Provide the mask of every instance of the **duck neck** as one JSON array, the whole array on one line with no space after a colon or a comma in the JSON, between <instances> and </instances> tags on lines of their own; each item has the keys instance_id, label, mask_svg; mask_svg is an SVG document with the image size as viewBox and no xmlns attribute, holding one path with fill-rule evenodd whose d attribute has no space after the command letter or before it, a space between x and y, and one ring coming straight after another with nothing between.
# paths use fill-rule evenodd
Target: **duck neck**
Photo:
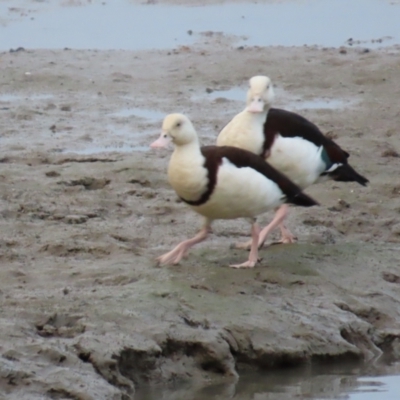
<instances>
[{"instance_id":1,"label":"duck neck","mask_svg":"<svg viewBox=\"0 0 400 400\"><path fill-rule=\"evenodd\" d=\"M198 140L199 139L197 139L182 145L176 146L172 155L174 162L186 162L191 159L194 161L196 159L201 156L200 144Z\"/></svg>"},{"instance_id":2,"label":"duck neck","mask_svg":"<svg viewBox=\"0 0 400 400\"><path fill-rule=\"evenodd\" d=\"M174 151L179 153L183 152L200 153L200 144L197 138L195 139L194 139L188 143L179 145L180 146L175 146L175 150Z\"/></svg>"},{"instance_id":3,"label":"duck neck","mask_svg":"<svg viewBox=\"0 0 400 400\"><path fill-rule=\"evenodd\" d=\"M186 200L197 201L204 191L207 184L207 170L205 167L205 159L201 152L198 140L184 145L176 146L169 163L168 172L169 181L171 185L180 197Z\"/></svg>"}]
</instances>

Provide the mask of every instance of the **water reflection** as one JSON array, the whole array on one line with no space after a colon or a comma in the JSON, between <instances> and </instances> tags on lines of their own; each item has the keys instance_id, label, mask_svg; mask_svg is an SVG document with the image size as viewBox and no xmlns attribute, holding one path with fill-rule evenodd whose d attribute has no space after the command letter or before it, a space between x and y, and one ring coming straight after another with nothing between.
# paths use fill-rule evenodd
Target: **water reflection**
<instances>
[{"instance_id":1,"label":"water reflection","mask_svg":"<svg viewBox=\"0 0 400 400\"><path fill-rule=\"evenodd\" d=\"M349 399L352 400L391 400L400 399L400 375L395 375L393 376L367 377L359 378L358 381L359 387L350 394Z\"/></svg>"},{"instance_id":2,"label":"water reflection","mask_svg":"<svg viewBox=\"0 0 400 400\"><path fill-rule=\"evenodd\" d=\"M324 372L324 368L310 368L304 369L291 369L274 372L254 372L242 373L239 380L225 383L200 387L188 384L184 384L166 388L142 388L135 396L135 400L202 400L206 399L225 400L282 400L305 399L325 400L332 399L365 400L394 400L400 398L400 375L375 376L361 376L367 373L363 368L334 368ZM400 373L400 368L396 368L397 373Z\"/></svg>"}]
</instances>

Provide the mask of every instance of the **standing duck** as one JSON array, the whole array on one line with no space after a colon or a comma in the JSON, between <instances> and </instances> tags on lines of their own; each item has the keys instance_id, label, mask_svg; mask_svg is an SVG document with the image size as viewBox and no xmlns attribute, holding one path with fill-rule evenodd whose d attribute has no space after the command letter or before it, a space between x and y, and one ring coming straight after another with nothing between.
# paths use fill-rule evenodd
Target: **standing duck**
<instances>
[{"instance_id":1,"label":"standing duck","mask_svg":"<svg viewBox=\"0 0 400 400\"><path fill-rule=\"evenodd\" d=\"M324 135L317 126L298 114L280 109L270 108L274 95L270 79L265 76L255 76L250 79L246 108L229 122L220 133L217 139L217 146L234 146L251 151L263 157L274 167L284 174L302 189L320 181L330 179L347 182L356 182L364 186L368 183L367 179L356 172L348 163L349 154L338 146L335 142ZM295 238L282 222L280 226L281 232L281 243L293 243ZM249 248L249 242L237 244L237 248ZM259 246L264 245L262 239L264 235L260 234ZM270 224L264 230L270 231ZM263 104L263 108L254 106ZM288 207L283 205L280 210Z\"/></svg>"},{"instance_id":2,"label":"standing duck","mask_svg":"<svg viewBox=\"0 0 400 400\"><path fill-rule=\"evenodd\" d=\"M168 177L171 185L183 202L204 218L204 223L199 233L195 236L178 244L174 249L158 258L159 264L177 264L192 246L205 240L211 230L212 221L218 219L227 219L246 218L251 224L252 245L248 260L244 263L230 266L236 268L252 268L258 262L258 244L260 239L265 240L260 234L260 230L256 222L256 216L287 202L307 207L319 204L303 193L300 188L254 153L239 148L228 146L210 146L200 147L197 134L190 120L184 114L170 114L164 118L160 137L149 146L153 148L166 147L171 141L175 148L170 160L168 170ZM286 216L285 210L279 210L271 224L270 230L274 229ZM268 235L269 231L264 230L263 235Z\"/></svg>"}]
</instances>

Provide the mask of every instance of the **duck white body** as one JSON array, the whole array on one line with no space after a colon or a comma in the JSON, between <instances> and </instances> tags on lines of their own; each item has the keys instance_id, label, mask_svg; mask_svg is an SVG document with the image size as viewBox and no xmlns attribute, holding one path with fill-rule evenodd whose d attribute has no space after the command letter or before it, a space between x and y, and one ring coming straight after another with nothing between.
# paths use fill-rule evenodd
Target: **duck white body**
<instances>
[{"instance_id":1,"label":"duck white body","mask_svg":"<svg viewBox=\"0 0 400 400\"><path fill-rule=\"evenodd\" d=\"M218 219L227 219L246 218L252 222L252 245L249 260L233 267L253 267L257 261L259 232L255 217L288 201L305 206L310 206L318 203L302 193L299 188L253 153L234 147L218 147L214 146L200 147L195 129L188 118L181 114L171 114L164 119L163 131L160 137L151 147L163 147L171 140L175 145L175 149L171 157L168 169L169 182L179 196L195 211L206 218L204 226L197 236L181 243L175 249L159 258L160 263L178 263L190 247L206 238L213 220ZM275 219L273 225L278 225L286 215L284 209Z\"/></svg>"},{"instance_id":2,"label":"duck white body","mask_svg":"<svg viewBox=\"0 0 400 400\"><path fill-rule=\"evenodd\" d=\"M312 143L300 137L284 137L277 134L273 144L268 152L266 159L270 165L277 169L284 174L297 185L304 189L318 181L325 180L320 176L326 169L327 165L323 160L321 155L323 147L319 147ZM217 139L217 146L228 145L244 149L260 155L263 153L264 134L263 129L264 123L267 117L267 113L261 113L261 120L257 119L260 115L253 116L245 110L238 114L234 118L221 132ZM252 125L247 121L252 118Z\"/></svg>"},{"instance_id":3,"label":"duck white body","mask_svg":"<svg viewBox=\"0 0 400 400\"><path fill-rule=\"evenodd\" d=\"M264 155L268 159L268 163L283 173L303 189L316 182L326 167L321 157L322 147L317 147L315 144L300 137L283 137L277 134L269 151L265 154L263 150L263 146L265 141L264 126L267 119L268 111L274 96L272 85L270 79L264 76L257 76L251 78L249 82L250 87L247 96L247 104L245 109L234 117L222 130L218 136L216 144L219 146L232 146L244 149L259 155ZM261 99L262 107L256 110L252 109L251 105L255 98L257 100Z\"/></svg>"},{"instance_id":4,"label":"duck white body","mask_svg":"<svg viewBox=\"0 0 400 400\"><path fill-rule=\"evenodd\" d=\"M190 206L198 213L208 218L213 219L253 218L265 212L282 204L283 197L282 192L276 183L270 180L265 179L265 177L251 168L238 168L228 160L224 158L222 164L218 167L217 180L218 184L206 203L198 206ZM243 182L246 182L245 191L243 187ZM175 190L180 193L179 187Z\"/></svg>"},{"instance_id":5,"label":"duck white body","mask_svg":"<svg viewBox=\"0 0 400 400\"><path fill-rule=\"evenodd\" d=\"M232 119L222 130L218 136L216 144L219 146L232 146L247 150L259 155L265 155L271 156L270 151L266 154L263 149L263 145L265 140L264 129L264 124L267 118L269 108L274 98L274 94L272 84L269 78L264 76L254 76L249 81L249 89L247 93L247 101L246 108ZM304 177L304 170L298 170L295 164L291 162L291 157L287 157L287 153L292 143L289 141L282 140L274 150L272 161L268 160L270 164L283 172L279 167L280 166L286 171L285 174L291 174L296 180L292 181L298 184L310 181L311 176ZM295 238L285 226L281 223L282 243L294 242ZM301 145L301 155L306 151L310 151L314 150ZM248 248L249 242L237 245L238 248ZM264 241L260 240L259 247L263 245ZM255 104L260 104L259 108L253 106ZM270 225L265 229L269 231ZM275 162L278 166L274 165Z\"/></svg>"},{"instance_id":6,"label":"duck white body","mask_svg":"<svg viewBox=\"0 0 400 400\"><path fill-rule=\"evenodd\" d=\"M273 145L269 151L269 155L267 159L270 164L287 176L295 183L303 189L304 189L322 179L321 175L326 169L326 164L323 160L321 154L324 147L318 147L313 143L306 140L300 137L283 137L278 134L275 138Z\"/></svg>"},{"instance_id":7,"label":"duck white body","mask_svg":"<svg viewBox=\"0 0 400 400\"><path fill-rule=\"evenodd\" d=\"M369 181L357 173L347 162L348 154L335 143L323 135L315 125L299 115L283 110L270 108L273 97L271 94L272 86L269 78L264 76L256 76L249 80L250 87L247 94L247 106L245 110L235 116L220 133L217 139L217 146L230 145L251 151L264 157L268 163L285 175L298 186L303 189L317 182L329 179L334 179L340 181L355 181L363 185ZM282 243L291 243L296 239L285 226L281 223ZM250 104L255 99L264 99L264 109L253 109ZM249 246L249 242L236 246L241 248ZM265 229L269 229L268 225ZM260 242L260 246L264 243Z\"/></svg>"}]
</instances>

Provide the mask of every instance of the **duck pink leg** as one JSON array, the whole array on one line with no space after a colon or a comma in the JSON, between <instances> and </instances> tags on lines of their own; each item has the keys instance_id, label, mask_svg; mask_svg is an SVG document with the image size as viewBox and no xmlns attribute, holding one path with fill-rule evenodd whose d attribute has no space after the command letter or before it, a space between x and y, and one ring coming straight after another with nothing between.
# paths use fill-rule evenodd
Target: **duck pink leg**
<instances>
[{"instance_id":1,"label":"duck pink leg","mask_svg":"<svg viewBox=\"0 0 400 400\"><path fill-rule=\"evenodd\" d=\"M177 245L174 249L167 253L157 258L157 260L161 265L168 264L178 264L180 261L191 247L203 241L207 238L208 234L211 230L209 221L205 225L196 236L190 239L184 241Z\"/></svg>"},{"instance_id":2,"label":"duck pink leg","mask_svg":"<svg viewBox=\"0 0 400 400\"><path fill-rule=\"evenodd\" d=\"M252 241L250 253L248 261L245 262L241 264L231 265L229 266L232 268L253 268L257 262L258 260L258 245L259 241L260 229L257 223L255 221L252 225L251 233L252 235Z\"/></svg>"},{"instance_id":3,"label":"duck pink leg","mask_svg":"<svg viewBox=\"0 0 400 400\"><path fill-rule=\"evenodd\" d=\"M282 223L279 225L281 232L281 239L278 241L273 243L276 244L282 243L284 244L295 243L297 239L297 237L292 234L286 226Z\"/></svg>"},{"instance_id":4,"label":"duck pink leg","mask_svg":"<svg viewBox=\"0 0 400 400\"><path fill-rule=\"evenodd\" d=\"M258 241L259 248L261 248L265 242L266 239L269 234L278 226L280 226L282 233L282 227L288 231L290 233L285 227L284 228L283 222L286 217L288 213L288 205L286 204L281 205L275 214L275 215L272 221L265 228L264 227L260 233L259 242Z\"/></svg>"},{"instance_id":5,"label":"duck pink leg","mask_svg":"<svg viewBox=\"0 0 400 400\"><path fill-rule=\"evenodd\" d=\"M259 237L258 244L258 248L262 247L267 237L270 233L272 231L279 225L283 236L282 226L290 233L284 226L283 222L286 217L288 213L288 204L282 204L277 211L273 219L266 227L261 230ZM252 246L252 241L242 243L238 243L233 247L240 249L248 249Z\"/></svg>"}]
</instances>

